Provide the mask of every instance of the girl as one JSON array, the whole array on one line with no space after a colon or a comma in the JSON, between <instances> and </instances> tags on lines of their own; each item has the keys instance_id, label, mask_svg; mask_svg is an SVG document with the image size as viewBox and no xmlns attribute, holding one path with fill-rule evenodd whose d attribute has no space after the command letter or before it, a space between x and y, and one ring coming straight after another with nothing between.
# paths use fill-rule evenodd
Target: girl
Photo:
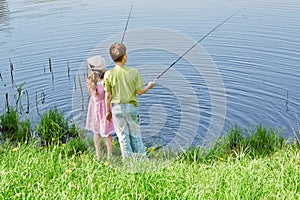
<instances>
[{"instance_id":1,"label":"girl","mask_svg":"<svg viewBox=\"0 0 300 200\"><path fill-rule=\"evenodd\" d=\"M106 120L105 94L102 84L103 77L105 72L105 66L106 64L104 59L99 55L87 58L88 67L92 70L92 73L89 75L86 83L89 95L90 96L88 108L86 122L86 129L94 132L94 143L96 151L97 159L100 160L100 140L102 136L106 139L106 143L108 155L108 159L112 154L112 137L111 132L114 131L114 128L112 120L110 121Z\"/></svg>"}]
</instances>

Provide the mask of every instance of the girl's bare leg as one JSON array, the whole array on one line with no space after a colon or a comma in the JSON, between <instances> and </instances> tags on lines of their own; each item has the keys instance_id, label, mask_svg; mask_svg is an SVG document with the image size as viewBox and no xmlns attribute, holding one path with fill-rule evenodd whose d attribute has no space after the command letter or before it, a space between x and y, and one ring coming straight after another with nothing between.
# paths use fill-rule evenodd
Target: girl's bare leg
<instances>
[{"instance_id":1,"label":"girl's bare leg","mask_svg":"<svg viewBox=\"0 0 300 200\"><path fill-rule=\"evenodd\" d=\"M96 152L97 160L99 161L101 156L100 155L100 138L101 140L100 134L94 134L94 143Z\"/></svg>"},{"instance_id":2,"label":"girl's bare leg","mask_svg":"<svg viewBox=\"0 0 300 200\"><path fill-rule=\"evenodd\" d=\"M109 135L106 139L106 143L108 155L108 157L109 159L112 155L112 135Z\"/></svg>"}]
</instances>

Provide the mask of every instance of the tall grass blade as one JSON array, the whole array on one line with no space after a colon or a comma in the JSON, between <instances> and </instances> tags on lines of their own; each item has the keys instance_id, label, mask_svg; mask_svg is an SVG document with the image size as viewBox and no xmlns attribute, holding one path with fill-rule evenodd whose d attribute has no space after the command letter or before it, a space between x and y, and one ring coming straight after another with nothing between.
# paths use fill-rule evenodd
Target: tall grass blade
<instances>
[{"instance_id":1,"label":"tall grass blade","mask_svg":"<svg viewBox=\"0 0 300 200\"><path fill-rule=\"evenodd\" d=\"M26 113L28 114L30 111L30 101L29 97L28 90L24 91L26 92L27 102L27 109Z\"/></svg>"},{"instance_id":2,"label":"tall grass blade","mask_svg":"<svg viewBox=\"0 0 300 200\"><path fill-rule=\"evenodd\" d=\"M40 112L39 111L39 107L38 96L38 92L36 92L36 109L39 116L41 116Z\"/></svg>"},{"instance_id":3,"label":"tall grass blade","mask_svg":"<svg viewBox=\"0 0 300 200\"><path fill-rule=\"evenodd\" d=\"M49 71L52 72L52 63L51 58L48 59Z\"/></svg>"},{"instance_id":4,"label":"tall grass blade","mask_svg":"<svg viewBox=\"0 0 300 200\"><path fill-rule=\"evenodd\" d=\"M67 61L67 68L68 72L67 70L68 74L68 78L70 82L70 70L69 61Z\"/></svg>"},{"instance_id":5,"label":"tall grass blade","mask_svg":"<svg viewBox=\"0 0 300 200\"><path fill-rule=\"evenodd\" d=\"M16 106L16 112L18 110L20 102L22 95L23 89L22 88L25 83L20 84L19 86L14 84L15 87L17 91L17 95Z\"/></svg>"},{"instance_id":6,"label":"tall grass blade","mask_svg":"<svg viewBox=\"0 0 300 200\"><path fill-rule=\"evenodd\" d=\"M74 76L74 85L75 93L77 93L77 89L76 80L76 76Z\"/></svg>"},{"instance_id":7,"label":"tall grass blade","mask_svg":"<svg viewBox=\"0 0 300 200\"><path fill-rule=\"evenodd\" d=\"M12 61L11 63L11 59L9 59L10 65L10 72L11 76L12 86L14 85L14 78L13 73L14 67Z\"/></svg>"},{"instance_id":8,"label":"tall grass blade","mask_svg":"<svg viewBox=\"0 0 300 200\"><path fill-rule=\"evenodd\" d=\"M5 111L6 109L8 113L9 111L10 108L9 107L9 97L7 96L9 96L8 92L6 92L5 97Z\"/></svg>"},{"instance_id":9,"label":"tall grass blade","mask_svg":"<svg viewBox=\"0 0 300 200\"><path fill-rule=\"evenodd\" d=\"M44 104L45 102L45 95L44 91L42 91L40 96L41 98L41 103Z\"/></svg>"},{"instance_id":10,"label":"tall grass blade","mask_svg":"<svg viewBox=\"0 0 300 200\"><path fill-rule=\"evenodd\" d=\"M51 76L52 82L52 87L54 90L54 75L53 70L51 74L52 78Z\"/></svg>"},{"instance_id":11,"label":"tall grass blade","mask_svg":"<svg viewBox=\"0 0 300 200\"><path fill-rule=\"evenodd\" d=\"M84 99L83 90L80 78L80 76L78 76L78 79L80 88L82 103L82 111L84 111Z\"/></svg>"}]
</instances>

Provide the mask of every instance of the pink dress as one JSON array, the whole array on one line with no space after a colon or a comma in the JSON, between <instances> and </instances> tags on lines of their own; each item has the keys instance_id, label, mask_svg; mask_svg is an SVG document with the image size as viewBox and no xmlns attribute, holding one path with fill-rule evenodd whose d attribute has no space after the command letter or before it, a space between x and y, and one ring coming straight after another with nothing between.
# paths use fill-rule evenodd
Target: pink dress
<instances>
[{"instance_id":1,"label":"pink dress","mask_svg":"<svg viewBox=\"0 0 300 200\"><path fill-rule=\"evenodd\" d=\"M96 89L98 93L98 95L96 95L96 91L91 89L90 90L90 94L92 94L89 100L89 102L86 121L86 129L92 131L96 134L99 134L103 137L107 137L110 133L110 132L114 131L114 128L112 120L110 121L106 120L106 115L105 96L105 92L102 85L102 81L97 83L97 87Z\"/></svg>"}]
</instances>

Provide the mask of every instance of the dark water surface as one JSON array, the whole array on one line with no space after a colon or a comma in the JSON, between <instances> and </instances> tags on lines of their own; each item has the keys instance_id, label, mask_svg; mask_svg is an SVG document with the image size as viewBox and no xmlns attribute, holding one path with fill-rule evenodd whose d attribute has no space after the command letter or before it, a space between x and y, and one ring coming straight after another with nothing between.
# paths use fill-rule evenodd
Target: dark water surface
<instances>
[{"instance_id":1,"label":"dark water surface","mask_svg":"<svg viewBox=\"0 0 300 200\"><path fill-rule=\"evenodd\" d=\"M226 18L240 10L240 12L216 30L185 56L169 71L157 81L156 87L147 94L139 97L143 135L146 143L159 143L165 145L186 147L191 144L198 145L212 141L232 127L236 123L245 129L261 123L276 129L283 128L288 138L293 136L292 127L297 128L297 113L300 107L299 81L300 67L300 2L295 0L287 2L280 0L245 1L233 0L198 1L194 0L186 1L154 1L134 2L132 12L124 42L127 46L129 58L127 64L138 69L146 82L152 80L196 42ZM12 85L10 61L13 66L13 80L18 85L24 83L22 101L24 116L30 117L35 124L42 113L55 105L64 112L68 119L77 123L80 127L84 127L88 99L85 84L86 77L89 72L86 67L85 59L90 55L99 53L105 57L109 69L113 66L107 52L112 42L120 42L132 2L124 0L111 1L99 0L84 1L80 0L0 0L0 91L1 112L5 109L5 94L9 93L9 100L12 104L16 101L14 97L16 92ZM30 98L27 102L26 90Z\"/></svg>"}]
</instances>

